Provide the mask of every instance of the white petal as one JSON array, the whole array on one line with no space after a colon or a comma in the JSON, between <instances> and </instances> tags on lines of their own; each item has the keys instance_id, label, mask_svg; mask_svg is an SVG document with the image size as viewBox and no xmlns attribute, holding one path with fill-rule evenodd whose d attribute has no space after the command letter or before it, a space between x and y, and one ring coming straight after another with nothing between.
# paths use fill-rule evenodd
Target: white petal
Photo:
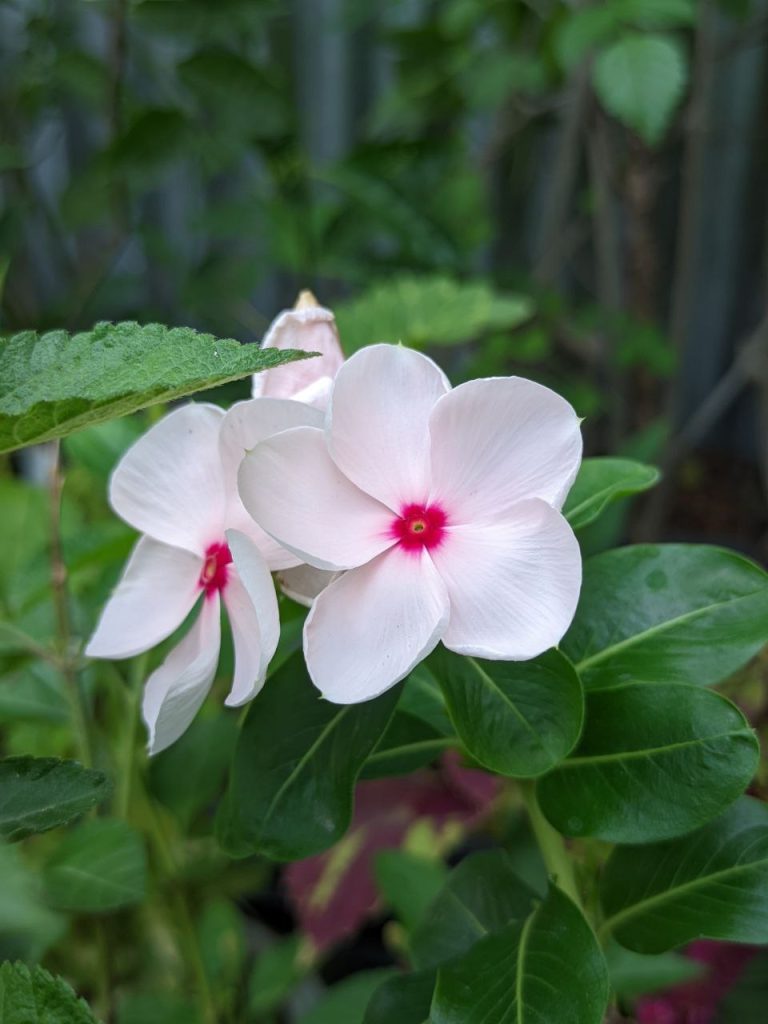
<instances>
[{"instance_id":1,"label":"white petal","mask_svg":"<svg viewBox=\"0 0 768 1024\"><path fill-rule=\"evenodd\" d=\"M279 615L274 583L264 560L259 551L247 537L233 530L228 530L226 536L234 564L222 593L230 621L235 651L235 670L232 688L225 702L229 706L238 706L250 700L262 687L269 663L276 649L280 632Z\"/></svg>"},{"instance_id":2,"label":"white petal","mask_svg":"<svg viewBox=\"0 0 768 1024\"><path fill-rule=\"evenodd\" d=\"M558 643L568 628L575 612L581 583L581 560L578 542L563 516L541 500L531 499L511 508L507 522L474 526L464 525L448 529L443 543L431 551L434 562L446 585L450 601L450 621L443 637L444 644L456 652L490 659L521 660L530 659Z\"/></svg>"},{"instance_id":3,"label":"white petal","mask_svg":"<svg viewBox=\"0 0 768 1024\"><path fill-rule=\"evenodd\" d=\"M260 398L234 404L223 418L220 439L228 499L226 526L244 533L255 543L265 558L270 569L276 570L291 567L300 563L300 559L285 549L258 526L242 505L237 489L237 472L244 455L259 442L279 432L298 426L322 427L324 418L320 411L300 402L284 399Z\"/></svg>"},{"instance_id":4,"label":"white petal","mask_svg":"<svg viewBox=\"0 0 768 1024\"><path fill-rule=\"evenodd\" d=\"M278 367L253 375L253 397L295 398L306 402L308 393L313 403L317 402L318 392L313 392L312 387L323 378L333 379L344 359L333 314L323 307L311 306L284 311L274 320L262 342L262 348L291 349L318 352L319 356Z\"/></svg>"},{"instance_id":5,"label":"white petal","mask_svg":"<svg viewBox=\"0 0 768 1024\"><path fill-rule=\"evenodd\" d=\"M224 412L216 406L191 403L172 412L157 423L126 452L112 475L110 487L110 500L114 509L126 522L157 540L201 554L209 544L219 539L222 530L225 502L219 445L219 431Z\"/></svg>"},{"instance_id":6,"label":"white petal","mask_svg":"<svg viewBox=\"0 0 768 1024\"><path fill-rule=\"evenodd\" d=\"M465 523L481 520L491 522L501 519L513 503L528 498L540 498L560 509L579 468L582 450L579 420L570 404L550 389L522 378L508 377L472 381L459 386L437 403L430 419L432 439L432 499L442 504L452 522Z\"/></svg>"},{"instance_id":7,"label":"white petal","mask_svg":"<svg viewBox=\"0 0 768 1024\"><path fill-rule=\"evenodd\" d=\"M293 600L307 607L311 606L317 596L337 577L337 573L321 569L317 569L307 564L302 564L293 568L285 569L278 573L278 582L283 593Z\"/></svg>"},{"instance_id":8,"label":"white petal","mask_svg":"<svg viewBox=\"0 0 768 1024\"><path fill-rule=\"evenodd\" d=\"M90 658L127 658L149 649L167 637L182 624L201 592L199 580L203 564L202 558L187 551L161 543L143 536L135 546L120 581L103 610L98 624L85 650Z\"/></svg>"},{"instance_id":9,"label":"white petal","mask_svg":"<svg viewBox=\"0 0 768 1024\"><path fill-rule=\"evenodd\" d=\"M408 554L397 549L384 553L368 564L343 575L324 590L315 601L305 623L304 650L309 673L324 697L338 704L358 703L375 697L402 679L437 645L447 623L449 610L446 590L429 556L423 553Z\"/></svg>"},{"instance_id":10,"label":"white petal","mask_svg":"<svg viewBox=\"0 0 768 1024\"><path fill-rule=\"evenodd\" d=\"M367 562L395 542L391 534L392 512L356 487L343 475L328 455L323 431L307 427L299 427L276 435L260 443L242 462L239 474L239 490L245 508L261 527L287 549L316 567L331 570L347 569Z\"/></svg>"},{"instance_id":11,"label":"white petal","mask_svg":"<svg viewBox=\"0 0 768 1024\"><path fill-rule=\"evenodd\" d=\"M220 602L218 592L204 599L199 616L187 634L169 654L161 666L149 677L145 688L142 711L149 733L148 745L150 754L155 754L168 747L180 737L188 727L207 696L214 679L220 651Z\"/></svg>"},{"instance_id":12,"label":"white petal","mask_svg":"<svg viewBox=\"0 0 768 1024\"><path fill-rule=\"evenodd\" d=\"M328 449L339 467L355 484L399 513L404 505L424 502L429 492L429 418L435 404L450 388L447 378L432 360L416 351L399 346L383 344L362 349L348 360L337 374L328 410Z\"/></svg>"}]
</instances>

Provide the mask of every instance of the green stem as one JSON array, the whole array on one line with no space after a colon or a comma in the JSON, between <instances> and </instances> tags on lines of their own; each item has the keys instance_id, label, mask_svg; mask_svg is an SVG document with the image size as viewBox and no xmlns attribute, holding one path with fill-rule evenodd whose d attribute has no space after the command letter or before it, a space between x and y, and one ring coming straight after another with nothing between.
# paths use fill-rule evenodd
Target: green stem
<instances>
[{"instance_id":1,"label":"green stem","mask_svg":"<svg viewBox=\"0 0 768 1024\"><path fill-rule=\"evenodd\" d=\"M115 804L115 814L124 819L128 817L133 782L136 770L135 760L137 748L137 729L139 714L139 708L147 662L147 654L143 653L132 661L127 684L124 729L124 742L118 757L118 765Z\"/></svg>"},{"instance_id":2,"label":"green stem","mask_svg":"<svg viewBox=\"0 0 768 1024\"><path fill-rule=\"evenodd\" d=\"M533 833L543 858L548 873L563 892L570 897L577 906L581 907L581 900L576 880L573 863L569 855L562 837L549 823L541 812L536 796L535 783L528 781L521 781L520 786Z\"/></svg>"}]
</instances>

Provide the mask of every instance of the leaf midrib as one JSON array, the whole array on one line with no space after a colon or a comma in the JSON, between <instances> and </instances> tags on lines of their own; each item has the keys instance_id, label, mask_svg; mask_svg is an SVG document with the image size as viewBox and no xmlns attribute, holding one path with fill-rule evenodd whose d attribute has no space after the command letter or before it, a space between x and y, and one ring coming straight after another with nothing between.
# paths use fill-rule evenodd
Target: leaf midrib
<instances>
[{"instance_id":1,"label":"leaf midrib","mask_svg":"<svg viewBox=\"0 0 768 1024\"><path fill-rule=\"evenodd\" d=\"M558 771L571 767L578 767L588 764L604 763L612 761L632 760L644 757L651 757L656 755L724 739L741 737L748 738L754 738L754 733L749 729L742 728L669 744L662 747L646 748L630 751L623 751L607 754L570 757L557 766Z\"/></svg>"},{"instance_id":2,"label":"leaf midrib","mask_svg":"<svg viewBox=\"0 0 768 1024\"><path fill-rule=\"evenodd\" d=\"M546 747L542 739L512 700L481 667L473 656L467 659L476 670L478 675L483 682L501 697L502 701L509 707L533 738L542 752L548 755L549 751Z\"/></svg>"}]
</instances>

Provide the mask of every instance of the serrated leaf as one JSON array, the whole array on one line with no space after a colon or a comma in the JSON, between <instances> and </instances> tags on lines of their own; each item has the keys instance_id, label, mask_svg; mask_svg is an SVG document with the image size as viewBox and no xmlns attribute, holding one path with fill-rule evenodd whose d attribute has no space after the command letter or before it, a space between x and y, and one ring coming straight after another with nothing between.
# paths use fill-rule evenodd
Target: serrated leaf
<instances>
[{"instance_id":1,"label":"serrated leaf","mask_svg":"<svg viewBox=\"0 0 768 1024\"><path fill-rule=\"evenodd\" d=\"M576 479L563 507L563 513L575 531L596 520L607 506L617 499L648 490L658 482L660 474L656 468L633 460L607 457L584 458Z\"/></svg>"},{"instance_id":2,"label":"serrated leaf","mask_svg":"<svg viewBox=\"0 0 768 1024\"><path fill-rule=\"evenodd\" d=\"M511 861L503 850L490 850L474 854L464 860L453 870L441 892L437 895L411 936L411 953L416 968L432 968L466 952L482 937L503 930L512 921L523 922L530 913L537 896L516 874Z\"/></svg>"},{"instance_id":3,"label":"serrated leaf","mask_svg":"<svg viewBox=\"0 0 768 1024\"><path fill-rule=\"evenodd\" d=\"M601 885L601 900L606 917L601 931L610 932L624 946L641 953L660 953L701 937L748 943L768 943L768 806L746 796L722 815L701 829L681 839L644 846L618 847L607 862Z\"/></svg>"},{"instance_id":4,"label":"serrated leaf","mask_svg":"<svg viewBox=\"0 0 768 1024\"><path fill-rule=\"evenodd\" d=\"M688 75L685 55L676 40L659 35L634 33L626 35L599 54L593 64L592 79L595 90L605 109L628 127L637 132L651 147L661 140L684 93Z\"/></svg>"},{"instance_id":5,"label":"serrated leaf","mask_svg":"<svg viewBox=\"0 0 768 1024\"><path fill-rule=\"evenodd\" d=\"M147 867L145 849L140 835L126 822L115 819L98 818L83 824L66 836L44 867L43 880L48 902L57 909L94 913L111 911L141 902L145 896Z\"/></svg>"},{"instance_id":6,"label":"serrated leaf","mask_svg":"<svg viewBox=\"0 0 768 1024\"><path fill-rule=\"evenodd\" d=\"M160 402L166 402L306 356L300 352L269 350L197 332L189 328L168 328L157 324L141 325L129 322L116 324L101 323L91 331L72 335L60 330L40 335L28 330L0 342L0 452L66 435L85 426L129 413Z\"/></svg>"},{"instance_id":7,"label":"serrated leaf","mask_svg":"<svg viewBox=\"0 0 768 1024\"><path fill-rule=\"evenodd\" d=\"M438 676L456 732L469 753L483 766L501 774L522 778L533 777L547 772L570 752L578 741L583 719L583 696L580 680L567 658L554 650L527 662L491 661L460 655L441 649L430 662L431 670Z\"/></svg>"},{"instance_id":8,"label":"serrated leaf","mask_svg":"<svg viewBox=\"0 0 768 1024\"><path fill-rule=\"evenodd\" d=\"M558 830L569 836L591 836L618 843L640 843L672 838L690 832L719 814L743 792L757 768L759 753L758 741L741 711L724 697L712 691L691 686L640 683L589 694L585 730L576 752L538 782L537 793L542 811Z\"/></svg>"},{"instance_id":9,"label":"serrated leaf","mask_svg":"<svg viewBox=\"0 0 768 1024\"><path fill-rule=\"evenodd\" d=\"M5 962L0 967L0 1024L97 1024L96 1019L84 1001L80 999L63 979L51 975L38 965L31 969L24 964Z\"/></svg>"},{"instance_id":10,"label":"serrated leaf","mask_svg":"<svg viewBox=\"0 0 768 1024\"><path fill-rule=\"evenodd\" d=\"M562 1024L602 1024L608 1001L609 989L606 965L593 933L580 912L566 896L553 887L545 899L524 922L515 922L477 942L463 957L440 967L431 1008L431 1024L542 1024L547 1021Z\"/></svg>"},{"instance_id":11,"label":"serrated leaf","mask_svg":"<svg viewBox=\"0 0 768 1024\"><path fill-rule=\"evenodd\" d=\"M629 682L679 682L707 686L720 682L746 663L768 640L768 576L762 569L735 552L703 545L636 545L608 551L585 561L582 594L572 626L561 643L562 650L572 660L587 690L607 688Z\"/></svg>"},{"instance_id":12,"label":"serrated leaf","mask_svg":"<svg viewBox=\"0 0 768 1024\"><path fill-rule=\"evenodd\" d=\"M228 793L217 824L217 834L225 850L238 857L255 851L280 860L297 860L325 850L343 835L351 821L354 784L363 765L389 725L400 692L397 686L374 700L355 705L336 705L322 699L311 683L301 654L295 654L270 678L260 696L251 704L235 749Z\"/></svg>"},{"instance_id":13,"label":"serrated leaf","mask_svg":"<svg viewBox=\"0 0 768 1024\"><path fill-rule=\"evenodd\" d=\"M0 760L0 839L17 840L32 834L46 831L68 823L98 804L109 795L112 787L103 773L85 768L75 761L64 761L53 758L38 758L22 756Z\"/></svg>"}]
</instances>

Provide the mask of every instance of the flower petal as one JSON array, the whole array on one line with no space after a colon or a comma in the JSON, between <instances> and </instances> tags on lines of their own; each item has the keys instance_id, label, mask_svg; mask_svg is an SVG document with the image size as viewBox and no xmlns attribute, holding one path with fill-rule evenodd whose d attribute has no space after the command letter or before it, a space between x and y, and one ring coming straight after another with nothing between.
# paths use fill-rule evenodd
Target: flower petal
<instances>
[{"instance_id":1,"label":"flower petal","mask_svg":"<svg viewBox=\"0 0 768 1024\"><path fill-rule=\"evenodd\" d=\"M188 633L169 654L161 666L151 674L146 684L142 708L144 720L149 730L149 753L154 754L168 747L184 733L207 696L214 679L220 651L220 602L218 592L203 600L200 614Z\"/></svg>"},{"instance_id":2,"label":"flower petal","mask_svg":"<svg viewBox=\"0 0 768 1024\"><path fill-rule=\"evenodd\" d=\"M529 498L540 498L557 508L561 507L579 468L582 446L579 420L570 404L550 389L522 378L508 377L471 381L459 386L437 403L430 419L433 500L443 504L453 522L468 523L479 520L493 522L502 519L512 503Z\"/></svg>"},{"instance_id":3,"label":"flower petal","mask_svg":"<svg viewBox=\"0 0 768 1024\"><path fill-rule=\"evenodd\" d=\"M323 431L314 428L299 427L276 435L258 444L242 462L239 474L239 492L245 508L263 529L294 554L318 568L333 570L346 569L365 563L395 542L390 532L392 515L390 511L356 487L339 470L328 454Z\"/></svg>"},{"instance_id":4,"label":"flower petal","mask_svg":"<svg viewBox=\"0 0 768 1024\"><path fill-rule=\"evenodd\" d=\"M85 650L87 656L97 658L127 658L149 649L167 637L182 624L201 592L199 580L203 562L200 557L182 549L169 546L145 536L140 539L134 548L120 581L103 610L98 624Z\"/></svg>"},{"instance_id":5,"label":"flower petal","mask_svg":"<svg viewBox=\"0 0 768 1024\"><path fill-rule=\"evenodd\" d=\"M217 540L222 527L225 502L219 446L219 431L224 412L216 406L190 403L168 414L139 439L125 454L111 476L110 501L116 513L136 529L157 540L201 554L209 543Z\"/></svg>"},{"instance_id":6,"label":"flower petal","mask_svg":"<svg viewBox=\"0 0 768 1024\"><path fill-rule=\"evenodd\" d=\"M319 380L331 381L344 360L333 313L317 304L284 311L273 321L262 342L262 348L295 349L320 353L319 356L267 370L253 377L253 397L294 398L315 403L327 396L329 388L326 383L320 390L315 387Z\"/></svg>"},{"instance_id":7,"label":"flower petal","mask_svg":"<svg viewBox=\"0 0 768 1024\"><path fill-rule=\"evenodd\" d=\"M415 555L397 549L383 554L366 565L346 573L325 589L315 601L305 623L304 648L308 669L314 683L327 699L340 704L358 703L375 697L402 679L437 645L448 621L449 607L445 587L428 555L422 552Z\"/></svg>"},{"instance_id":8,"label":"flower petal","mask_svg":"<svg viewBox=\"0 0 768 1024\"><path fill-rule=\"evenodd\" d=\"M581 559L578 543L567 521L544 501L533 499L519 503L511 509L507 522L485 525L449 527L444 543L431 551L436 566L446 585L450 601L450 621L443 637L444 645L457 653L490 659L525 660L532 658L558 643L571 623L577 604L581 582Z\"/></svg>"},{"instance_id":9,"label":"flower petal","mask_svg":"<svg viewBox=\"0 0 768 1024\"><path fill-rule=\"evenodd\" d=\"M229 706L238 706L250 700L262 687L269 663L276 650L280 632L279 614L274 584L266 564L258 549L244 534L228 529L226 535L234 565L222 593L230 621L235 652L235 668L232 688L225 702Z\"/></svg>"},{"instance_id":10,"label":"flower petal","mask_svg":"<svg viewBox=\"0 0 768 1024\"><path fill-rule=\"evenodd\" d=\"M220 439L228 502L226 514L226 526L244 533L255 543L265 558L270 569L276 570L296 566L300 561L294 554L290 553L258 526L242 505L237 488L237 473L245 453L261 441L284 430L299 426L322 427L324 418L320 411L296 401L285 399L259 398L234 404L226 414L221 426Z\"/></svg>"},{"instance_id":11,"label":"flower petal","mask_svg":"<svg viewBox=\"0 0 768 1024\"><path fill-rule=\"evenodd\" d=\"M396 345L381 344L362 349L348 360L337 374L328 410L328 446L332 457L341 470L359 487L399 513L404 505L423 502L429 494L429 417L436 402L449 391L450 386L444 374L432 360L416 351Z\"/></svg>"},{"instance_id":12,"label":"flower petal","mask_svg":"<svg viewBox=\"0 0 768 1024\"><path fill-rule=\"evenodd\" d=\"M306 564L283 570L278 574L278 581L283 594L302 605L310 607L317 596L337 577L337 573L317 568Z\"/></svg>"}]
</instances>

